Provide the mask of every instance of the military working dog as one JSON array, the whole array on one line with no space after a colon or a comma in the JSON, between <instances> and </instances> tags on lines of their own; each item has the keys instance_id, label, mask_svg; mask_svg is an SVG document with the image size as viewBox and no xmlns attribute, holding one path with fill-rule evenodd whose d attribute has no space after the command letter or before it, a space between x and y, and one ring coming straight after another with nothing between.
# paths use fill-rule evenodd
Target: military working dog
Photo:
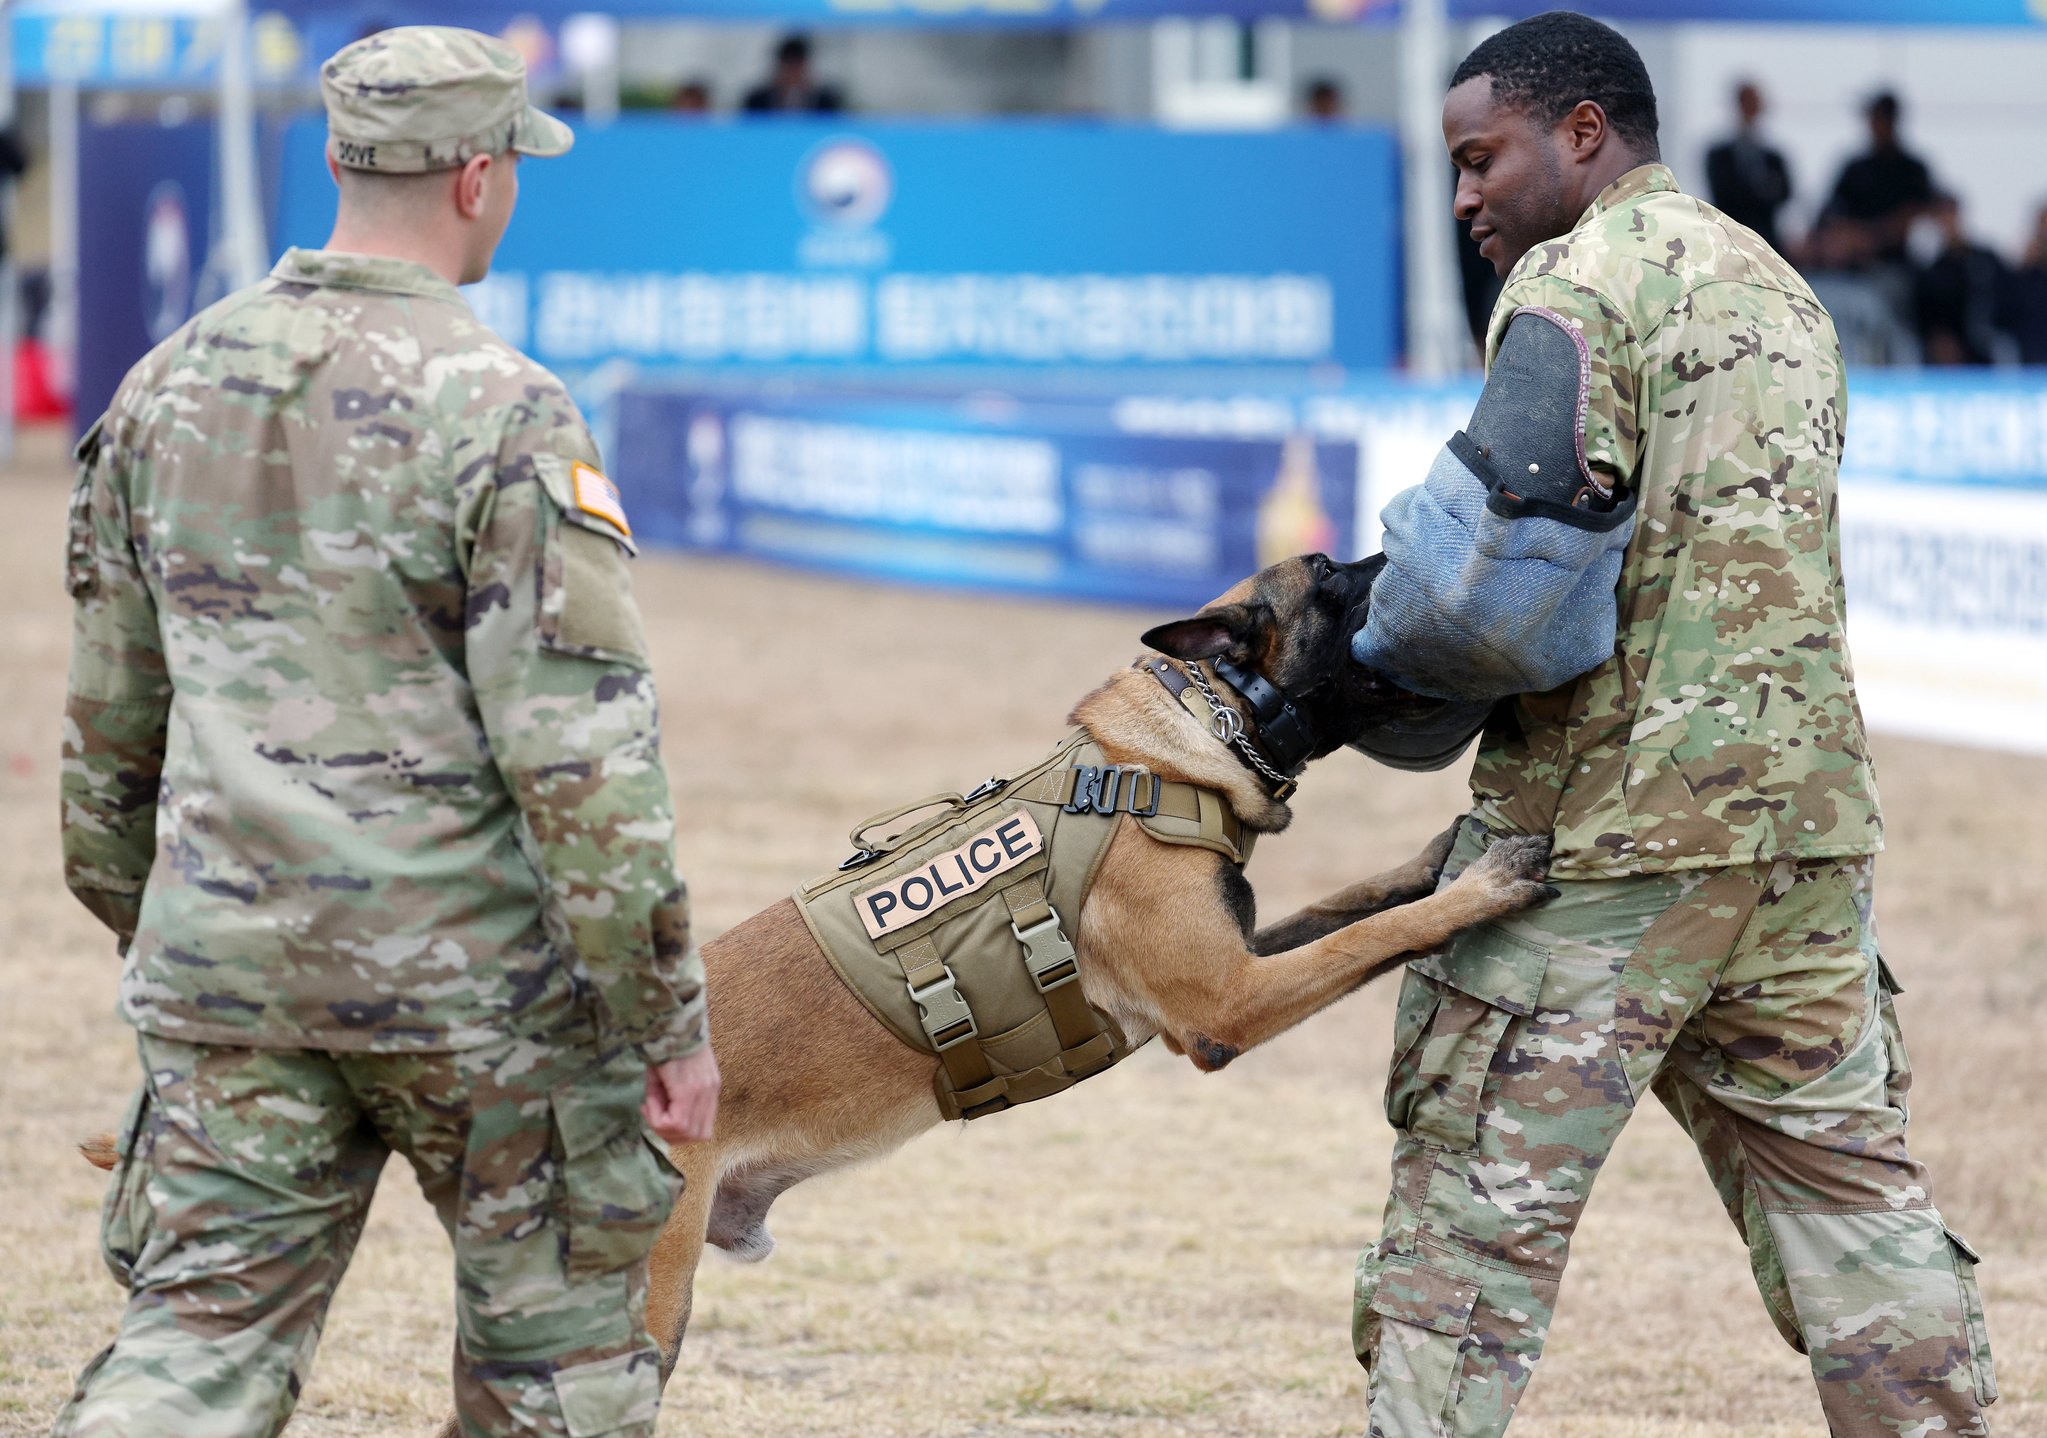
<instances>
[{"instance_id":1,"label":"military working dog","mask_svg":"<svg viewBox=\"0 0 2047 1438\"><path fill-rule=\"evenodd\" d=\"M1127 814L1118 816L1080 913L1067 916L1086 1003L1114 1021L1131 1048L1156 1036L1203 1071L1214 1071L1415 954L1436 948L1462 929L1523 909L1545 898L1546 839L1506 838L1437 893L1455 825L1412 859L1260 930L1243 868L1208 848L1158 842ZM647 1318L672 1370L688 1323L695 1274L706 1242L748 1262L765 1258L774 1248L763 1221L775 1197L803 1179L893 1150L943 1119L933 1086L941 1060L898 1039L843 982L792 899L784 899L704 945L712 1029L725 1084L714 1138L673 1151L686 1187L652 1255ZM1246 830L1269 835L1287 827L1291 784L1275 786L1217 733L1238 727L1255 746L1260 723L1244 696L1214 676L1217 663L1263 677L1313 730L1307 759L1330 754L1392 710L1420 702L1352 663L1347 646L1362 623L1378 558L1341 566L1320 555L1286 560L1241 583L1196 615L1148 631L1153 666L1121 670L1080 700L1070 714L1113 764L1216 791ZM1237 719L1205 724L1166 680L1196 677Z\"/></svg>"}]
</instances>

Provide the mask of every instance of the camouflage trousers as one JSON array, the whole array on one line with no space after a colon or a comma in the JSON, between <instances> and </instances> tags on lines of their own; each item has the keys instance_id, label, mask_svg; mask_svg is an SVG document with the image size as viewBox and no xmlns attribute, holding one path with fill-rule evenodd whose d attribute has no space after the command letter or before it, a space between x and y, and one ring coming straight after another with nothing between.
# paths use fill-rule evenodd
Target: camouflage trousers
<instances>
[{"instance_id":1,"label":"camouflage trousers","mask_svg":"<svg viewBox=\"0 0 2047 1438\"><path fill-rule=\"evenodd\" d=\"M306 1380L328 1305L347 1266L389 1152L405 1155L454 1245L458 1329L454 1358L455 1399L464 1434L652 1435L659 1396L660 1353L644 1329L645 1258L681 1187L638 1115L646 1066L629 1051L599 1054L587 1023L553 1039L508 1039L454 1054L390 1055L247 1049L139 1037L145 1080L126 1120L101 1226L104 1256L131 1296L115 1341L87 1366L53 1433L59 1436L151 1434L207 1438L276 1433L288 1419Z\"/></svg>"},{"instance_id":2,"label":"camouflage trousers","mask_svg":"<svg viewBox=\"0 0 2047 1438\"><path fill-rule=\"evenodd\" d=\"M1904 1138L1910 1073L1870 917L1871 859L1782 862L1557 885L1561 896L1527 913L1471 931L1409 967L1398 1011L1386 1110L1398 1133L1383 1238L1358 1260L1353 1342L1368 1375L1372 1438L1483 1438L1504 1432L1542 1350L1575 1227L1611 1146L1640 1098L1652 1091L1695 1141L1722 1202L1748 1247L1754 1276L1777 1329L1808 1359L1834 1438L1983 1435L1995 1385L1971 1249L1942 1224L1925 1170L1907 1155ZM1482 852L1486 831L1468 820L1445 879Z\"/></svg>"}]
</instances>

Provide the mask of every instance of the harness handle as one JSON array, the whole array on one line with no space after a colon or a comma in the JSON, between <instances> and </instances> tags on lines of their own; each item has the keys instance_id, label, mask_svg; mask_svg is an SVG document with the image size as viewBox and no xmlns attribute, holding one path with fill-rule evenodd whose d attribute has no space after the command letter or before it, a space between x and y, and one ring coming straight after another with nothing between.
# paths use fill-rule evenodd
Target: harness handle
<instances>
[{"instance_id":1,"label":"harness handle","mask_svg":"<svg viewBox=\"0 0 2047 1438\"><path fill-rule=\"evenodd\" d=\"M848 834L856 852L838 866L842 871L857 867L913 843L947 825L969 806L966 797L955 790L926 797L870 817L855 826ZM902 832L878 841L870 841L867 831L936 805L945 805L945 811Z\"/></svg>"}]
</instances>

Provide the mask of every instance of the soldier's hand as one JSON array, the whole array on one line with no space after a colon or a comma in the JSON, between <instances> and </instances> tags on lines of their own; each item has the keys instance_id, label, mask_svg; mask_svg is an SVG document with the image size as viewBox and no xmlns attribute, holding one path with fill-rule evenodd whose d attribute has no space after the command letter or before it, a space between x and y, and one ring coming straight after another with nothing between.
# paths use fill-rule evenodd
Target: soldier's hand
<instances>
[{"instance_id":1,"label":"soldier's hand","mask_svg":"<svg viewBox=\"0 0 2047 1438\"><path fill-rule=\"evenodd\" d=\"M671 1144L701 1141L712 1136L721 1080L710 1044L688 1056L649 1067L643 1114L656 1133Z\"/></svg>"}]
</instances>

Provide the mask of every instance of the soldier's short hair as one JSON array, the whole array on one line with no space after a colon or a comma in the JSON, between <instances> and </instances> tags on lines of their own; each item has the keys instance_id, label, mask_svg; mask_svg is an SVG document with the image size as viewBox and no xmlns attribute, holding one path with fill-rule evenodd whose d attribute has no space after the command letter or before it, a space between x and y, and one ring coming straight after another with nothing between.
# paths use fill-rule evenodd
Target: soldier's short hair
<instances>
[{"instance_id":1,"label":"soldier's short hair","mask_svg":"<svg viewBox=\"0 0 2047 1438\"><path fill-rule=\"evenodd\" d=\"M1616 132L1648 160L1659 157L1657 106L1651 80L1639 53L1622 34L1601 22L1567 11L1551 11L1504 28L1478 45L1455 70L1450 88L1482 76L1491 78L1495 98L1550 125L1562 120L1581 101L1598 102Z\"/></svg>"},{"instance_id":2,"label":"soldier's short hair","mask_svg":"<svg viewBox=\"0 0 2047 1438\"><path fill-rule=\"evenodd\" d=\"M414 209L441 203L453 172L447 169L416 172L388 172L356 169L344 166L338 169L338 183L344 203L356 209L365 209L381 215L392 216Z\"/></svg>"}]
</instances>

